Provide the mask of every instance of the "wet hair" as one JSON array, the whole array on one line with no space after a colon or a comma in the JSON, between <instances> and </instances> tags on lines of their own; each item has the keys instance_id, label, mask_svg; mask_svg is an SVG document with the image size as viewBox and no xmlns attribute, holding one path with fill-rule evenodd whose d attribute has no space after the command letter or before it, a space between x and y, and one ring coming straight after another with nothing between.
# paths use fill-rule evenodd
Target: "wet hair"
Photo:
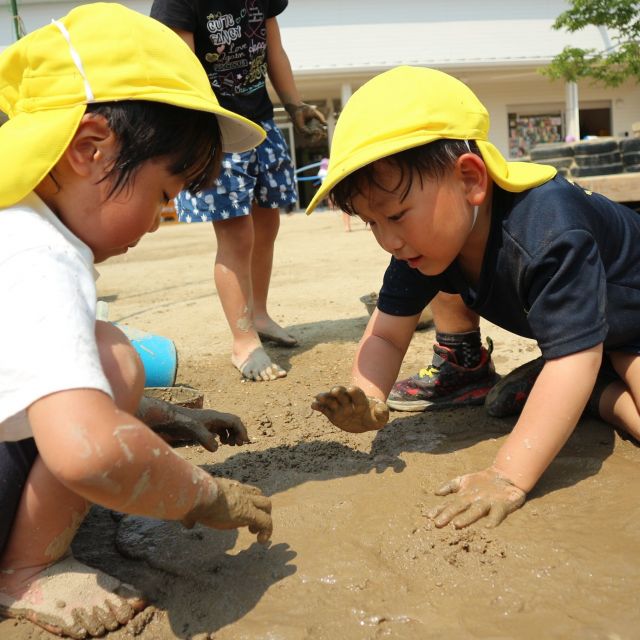
<instances>
[{"instance_id":1,"label":"wet hair","mask_svg":"<svg viewBox=\"0 0 640 640\"><path fill-rule=\"evenodd\" d=\"M469 151L481 156L475 141L469 140L469 148L464 140L442 139L388 156L365 166L345 177L330 190L329 197L335 206L350 215L358 215L353 205L353 199L372 187L380 189L388 193L393 193L402 188L400 196L402 201L407 196L412 187L414 178L418 178L422 186L424 178L440 179L452 170L458 158ZM380 175L384 170L380 165L381 161L391 165L399 170L398 182L389 189L381 184Z\"/></svg>"},{"instance_id":2,"label":"wet hair","mask_svg":"<svg viewBox=\"0 0 640 640\"><path fill-rule=\"evenodd\" d=\"M96 103L87 105L87 112L103 116L119 142L119 151L113 166L104 179L112 179L113 183L109 193L110 197L128 186L140 166L148 160L166 157L169 162L168 168L171 174L185 177L185 188L195 192L211 186L217 175L221 164L222 150L222 137L216 116L212 113L182 108L158 102L128 100L116 102Z\"/></svg>"}]
</instances>

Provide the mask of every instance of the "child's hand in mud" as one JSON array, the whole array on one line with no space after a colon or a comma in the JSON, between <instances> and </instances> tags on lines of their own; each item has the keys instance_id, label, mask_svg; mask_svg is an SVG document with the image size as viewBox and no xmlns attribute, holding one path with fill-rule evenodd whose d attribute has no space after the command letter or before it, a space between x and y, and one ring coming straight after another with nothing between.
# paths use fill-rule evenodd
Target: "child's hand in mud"
<instances>
[{"instance_id":1,"label":"child's hand in mud","mask_svg":"<svg viewBox=\"0 0 640 640\"><path fill-rule=\"evenodd\" d=\"M208 409L197 409L182 407L154 398L143 396L137 412L138 417L153 430L170 442L183 441L196 441L209 451L217 451L216 435L221 443L233 446L245 444L250 442L246 428L240 418L233 414L220 412Z\"/></svg>"},{"instance_id":2,"label":"child's hand in mud","mask_svg":"<svg viewBox=\"0 0 640 640\"><path fill-rule=\"evenodd\" d=\"M186 418L192 420L194 424L204 428L208 433L217 435L222 444L233 446L247 444L250 442L246 427L240 418L234 414L227 413L206 409L196 410L198 409L179 408L179 412ZM204 445L203 441L199 441Z\"/></svg>"},{"instance_id":3,"label":"child's hand in mud","mask_svg":"<svg viewBox=\"0 0 640 640\"><path fill-rule=\"evenodd\" d=\"M436 495L443 496L451 494L456 494L454 498L430 511L428 517L432 519L437 527L442 527L452 521L455 528L466 527L487 515L486 527L494 527L501 523L509 514L519 508L525 502L526 493L492 468L482 471L457 477L447 482L436 490Z\"/></svg>"},{"instance_id":4,"label":"child's hand in mud","mask_svg":"<svg viewBox=\"0 0 640 640\"><path fill-rule=\"evenodd\" d=\"M387 405L379 399L367 397L360 387L351 386L347 388L340 386L335 386L328 392L318 394L311 406L314 410L320 411L335 425L345 431L353 433L361 433L372 430L378 430L384 427L389 417L389 411Z\"/></svg>"},{"instance_id":5,"label":"child's hand in mud","mask_svg":"<svg viewBox=\"0 0 640 640\"><path fill-rule=\"evenodd\" d=\"M271 501L256 487L225 478L213 478L213 484L205 487L196 504L189 514L182 520L184 527L191 528L196 522L215 529L230 529L247 526L250 532L256 534L258 542L263 544L267 543L272 534Z\"/></svg>"}]
</instances>

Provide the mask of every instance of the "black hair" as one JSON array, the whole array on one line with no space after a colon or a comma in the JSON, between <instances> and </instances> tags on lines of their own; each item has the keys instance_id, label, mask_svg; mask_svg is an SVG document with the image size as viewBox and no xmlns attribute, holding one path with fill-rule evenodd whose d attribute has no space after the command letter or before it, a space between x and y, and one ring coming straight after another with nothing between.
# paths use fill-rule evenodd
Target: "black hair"
<instances>
[{"instance_id":1,"label":"black hair","mask_svg":"<svg viewBox=\"0 0 640 640\"><path fill-rule=\"evenodd\" d=\"M380 159L398 169L400 173L397 183L390 188L382 186L379 175L385 170L376 161L368 164L345 177L330 190L329 197L335 206L350 215L358 215L353 205L353 200L357 195L362 195L365 188L376 187L391 194L402 186L401 201L407 196L413 184L413 179L417 176L422 185L424 177L439 179L452 169L460 156L470 152L481 155L474 140L468 141L469 145L464 140L442 139L427 144L405 150Z\"/></svg>"},{"instance_id":2,"label":"black hair","mask_svg":"<svg viewBox=\"0 0 640 640\"><path fill-rule=\"evenodd\" d=\"M87 113L97 114L104 117L118 140L119 151L112 168L104 179L113 178L113 182L109 195L119 192L129 184L138 168L145 162L151 159L165 157L169 160L170 174L185 177L185 188L195 192L211 186L220 169L222 153L222 137L216 116L212 113L182 108L159 102L127 100L116 102L95 103L87 105Z\"/></svg>"}]
</instances>

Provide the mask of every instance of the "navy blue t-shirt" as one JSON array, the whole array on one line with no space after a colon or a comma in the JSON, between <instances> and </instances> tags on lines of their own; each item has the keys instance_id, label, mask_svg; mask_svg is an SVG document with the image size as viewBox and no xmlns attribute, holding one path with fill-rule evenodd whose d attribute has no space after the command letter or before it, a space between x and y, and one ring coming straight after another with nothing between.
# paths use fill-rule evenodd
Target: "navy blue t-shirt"
<instances>
[{"instance_id":1,"label":"navy blue t-shirt","mask_svg":"<svg viewBox=\"0 0 640 640\"><path fill-rule=\"evenodd\" d=\"M288 0L252 0L240 2L236 0L154 0L150 15L171 28L194 33L195 52L208 75L213 90L222 106L255 122L273 118L273 106L266 89L267 59L266 20L282 13L288 4Z\"/></svg>"},{"instance_id":2,"label":"navy blue t-shirt","mask_svg":"<svg viewBox=\"0 0 640 640\"><path fill-rule=\"evenodd\" d=\"M540 186L518 194L507 192L494 185L491 226L479 281L475 287L469 286L455 260L440 276L426 276L393 257L385 275L378 301L379 309L388 314L405 316L418 314L438 292L459 293L467 306L484 318L513 333L536 340L545 359L557 358L584 350L603 342L605 349L621 349L627 346L640 346L640 216L634 211L599 194L588 192L560 176Z\"/></svg>"}]
</instances>

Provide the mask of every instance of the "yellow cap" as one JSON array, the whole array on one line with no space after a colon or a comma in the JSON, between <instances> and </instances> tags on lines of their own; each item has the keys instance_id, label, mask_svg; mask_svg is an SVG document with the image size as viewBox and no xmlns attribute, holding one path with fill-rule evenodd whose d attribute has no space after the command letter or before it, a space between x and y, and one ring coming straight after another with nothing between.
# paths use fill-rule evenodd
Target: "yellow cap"
<instances>
[{"instance_id":1,"label":"yellow cap","mask_svg":"<svg viewBox=\"0 0 640 640\"><path fill-rule=\"evenodd\" d=\"M550 166L523 162L507 162L495 146L488 141L489 117L487 110L467 86L448 74L429 68L401 66L380 74L366 83L351 96L339 117L332 140L328 173L306 210L309 215L336 184L355 171L379 159L441 139L475 140L491 177L500 187L512 192L519 192L540 185L554 177L556 169Z\"/></svg>"},{"instance_id":2,"label":"yellow cap","mask_svg":"<svg viewBox=\"0 0 640 640\"><path fill-rule=\"evenodd\" d=\"M221 107L212 91L206 72L187 44L174 32L157 21L116 3L97 3L78 6L65 17L35 31L13 44L0 54L0 109L10 117L0 128L0 208L15 204L35 188L59 160L75 134L88 103L128 100L147 100L216 114L222 133L224 151L243 151L260 144L266 135L260 126Z\"/></svg>"}]
</instances>

